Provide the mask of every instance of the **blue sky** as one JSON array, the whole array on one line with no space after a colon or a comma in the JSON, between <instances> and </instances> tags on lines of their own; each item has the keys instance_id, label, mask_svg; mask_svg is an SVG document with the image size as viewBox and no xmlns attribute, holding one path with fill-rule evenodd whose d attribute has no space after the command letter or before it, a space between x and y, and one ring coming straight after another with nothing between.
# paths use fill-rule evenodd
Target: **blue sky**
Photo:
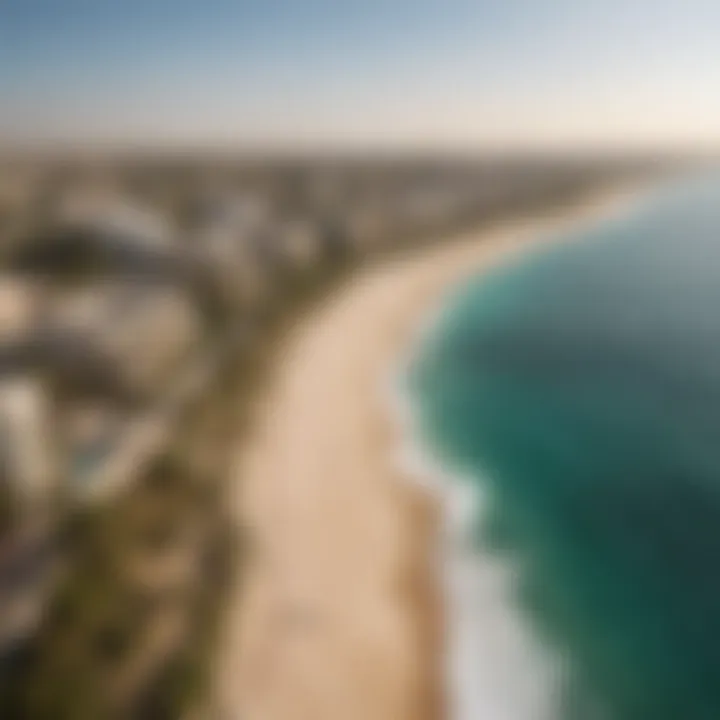
<instances>
[{"instance_id":1,"label":"blue sky","mask_svg":"<svg viewBox=\"0 0 720 720\"><path fill-rule=\"evenodd\" d=\"M720 0L325 0L0 0L0 138L183 144L415 146L502 146L720 144Z\"/></svg>"}]
</instances>

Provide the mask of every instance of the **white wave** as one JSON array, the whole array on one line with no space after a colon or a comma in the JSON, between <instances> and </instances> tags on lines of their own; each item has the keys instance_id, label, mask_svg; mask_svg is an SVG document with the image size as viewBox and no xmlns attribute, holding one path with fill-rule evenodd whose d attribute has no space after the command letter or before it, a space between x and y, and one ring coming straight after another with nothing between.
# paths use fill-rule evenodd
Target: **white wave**
<instances>
[{"instance_id":1,"label":"white wave","mask_svg":"<svg viewBox=\"0 0 720 720\"><path fill-rule=\"evenodd\" d=\"M445 302L441 302L438 310L423 319L405 353L384 382L383 390L394 417L403 430L403 440L397 450L396 462L405 476L436 493L443 506L443 524L438 555L438 572L444 596L447 648L444 680L448 691L450 720L555 720L560 716L561 664L549 649L542 647L516 603L514 590L515 576L510 561L478 548L472 536L478 517L482 523L484 500L478 482L447 467L422 444L417 411L406 380L412 360L444 317Z\"/></svg>"}]
</instances>

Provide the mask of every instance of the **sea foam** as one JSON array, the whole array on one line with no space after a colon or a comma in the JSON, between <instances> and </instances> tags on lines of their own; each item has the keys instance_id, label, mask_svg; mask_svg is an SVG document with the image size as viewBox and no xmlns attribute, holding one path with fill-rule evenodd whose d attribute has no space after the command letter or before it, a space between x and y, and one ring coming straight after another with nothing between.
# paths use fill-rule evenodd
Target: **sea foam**
<instances>
[{"instance_id":1,"label":"sea foam","mask_svg":"<svg viewBox=\"0 0 720 720\"><path fill-rule=\"evenodd\" d=\"M402 432L395 460L403 475L436 495L443 508L443 521L440 534L437 561L445 612L446 652L444 671L451 720L556 720L560 714L560 664L549 649L542 647L517 605L515 598L515 573L510 558L501 558L479 546L475 539L474 529L488 511L488 503L482 492L482 478L471 477L450 467L429 448L420 428L420 400L412 395L409 380L412 363L445 319L453 301L445 296L433 311L423 317L397 362L383 381L382 391Z\"/></svg>"}]
</instances>

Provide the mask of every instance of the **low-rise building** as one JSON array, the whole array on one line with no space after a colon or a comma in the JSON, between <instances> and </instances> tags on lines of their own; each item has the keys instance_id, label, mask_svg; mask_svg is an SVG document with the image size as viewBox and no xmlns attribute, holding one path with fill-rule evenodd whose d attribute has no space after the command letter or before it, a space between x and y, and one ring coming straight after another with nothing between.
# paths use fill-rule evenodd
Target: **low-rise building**
<instances>
[{"instance_id":1,"label":"low-rise building","mask_svg":"<svg viewBox=\"0 0 720 720\"><path fill-rule=\"evenodd\" d=\"M166 217L152 208L111 191L97 192L87 191L70 194L65 198L57 211L56 224L85 228L95 234L98 242L113 240L121 241L135 248L166 248L172 246L174 242L171 223Z\"/></svg>"},{"instance_id":2,"label":"low-rise building","mask_svg":"<svg viewBox=\"0 0 720 720\"><path fill-rule=\"evenodd\" d=\"M174 369L198 346L202 330L201 320L192 298L184 288L159 284L105 279L58 294L53 308L51 324L56 337L79 337L116 368L127 386L141 396L151 395L171 379Z\"/></svg>"},{"instance_id":3,"label":"low-rise building","mask_svg":"<svg viewBox=\"0 0 720 720\"><path fill-rule=\"evenodd\" d=\"M46 298L41 286L30 278L20 278L7 274L0 276L0 347L24 341L40 321Z\"/></svg>"},{"instance_id":4,"label":"low-rise building","mask_svg":"<svg viewBox=\"0 0 720 720\"><path fill-rule=\"evenodd\" d=\"M319 262L322 254L322 225L309 219L299 218L279 219L268 232L268 242L274 243L284 265L292 271L299 272L306 272Z\"/></svg>"},{"instance_id":5,"label":"low-rise building","mask_svg":"<svg viewBox=\"0 0 720 720\"><path fill-rule=\"evenodd\" d=\"M53 480L51 400L41 372L42 350L39 346L38 333L42 331L42 311L45 306L41 288L31 281L6 276L0 277L0 456L3 466L3 476L8 494L23 508L36 504L45 497Z\"/></svg>"},{"instance_id":6,"label":"low-rise building","mask_svg":"<svg viewBox=\"0 0 720 720\"><path fill-rule=\"evenodd\" d=\"M54 445L51 399L39 377L28 374L12 373L0 378L0 455L3 465L3 475L11 501L19 519L37 507L45 505L52 493L55 484L57 468L53 451Z\"/></svg>"}]
</instances>

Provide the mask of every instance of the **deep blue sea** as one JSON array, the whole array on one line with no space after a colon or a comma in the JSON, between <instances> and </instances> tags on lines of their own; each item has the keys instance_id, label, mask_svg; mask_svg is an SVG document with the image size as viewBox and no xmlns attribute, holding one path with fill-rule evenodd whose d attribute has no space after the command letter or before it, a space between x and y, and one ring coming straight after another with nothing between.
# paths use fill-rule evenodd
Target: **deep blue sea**
<instances>
[{"instance_id":1,"label":"deep blue sea","mask_svg":"<svg viewBox=\"0 0 720 720\"><path fill-rule=\"evenodd\" d=\"M624 213L573 233L572 242L553 244L489 275L481 275L454 293L410 366L409 386L424 440L440 460L474 484L484 500L472 528L472 550L479 564L491 561L512 567L511 602L555 668L543 700L522 711L529 720L550 715L561 720L720 720L720 174L705 174L666 185ZM477 687L488 686L486 664L477 666ZM464 707L463 719L481 715Z\"/></svg>"}]
</instances>

